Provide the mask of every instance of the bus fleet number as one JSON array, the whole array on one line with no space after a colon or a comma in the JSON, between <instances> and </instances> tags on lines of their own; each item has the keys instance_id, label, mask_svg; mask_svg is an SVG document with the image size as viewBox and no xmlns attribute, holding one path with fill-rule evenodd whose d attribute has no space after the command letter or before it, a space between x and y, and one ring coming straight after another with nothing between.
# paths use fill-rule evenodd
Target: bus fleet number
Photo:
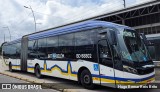
<instances>
[{"instance_id":1,"label":"bus fleet number","mask_svg":"<svg viewBox=\"0 0 160 92\"><path fill-rule=\"evenodd\" d=\"M92 54L76 54L76 58L92 58Z\"/></svg>"}]
</instances>

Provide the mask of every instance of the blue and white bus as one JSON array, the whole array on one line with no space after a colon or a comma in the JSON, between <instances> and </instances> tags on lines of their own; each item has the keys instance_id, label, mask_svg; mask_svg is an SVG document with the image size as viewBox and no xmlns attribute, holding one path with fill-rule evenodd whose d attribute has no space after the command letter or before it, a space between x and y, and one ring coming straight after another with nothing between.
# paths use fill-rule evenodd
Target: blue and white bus
<instances>
[{"instance_id":1,"label":"blue and white bus","mask_svg":"<svg viewBox=\"0 0 160 92\"><path fill-rule=\"evenodd\" d=\"M46 30L27 35L24 36L20 39L14 41L3 43L2 48L3 60L9 66L9 71L18 70L34 73L39 79L42 75L46 75L77 81L81 84L86 88L93 88L95 83L100 85L113 87L117 88L118 84L127 83L145 83L145 84L155 81L155 76L154 65L146 48L145 44L145 40L143 40L143 36L141 36L133 29L129 27L122 25L112 23L108 22L93 20L95 21L87 21L69 25Z\"/></svg>"}]
</instances>

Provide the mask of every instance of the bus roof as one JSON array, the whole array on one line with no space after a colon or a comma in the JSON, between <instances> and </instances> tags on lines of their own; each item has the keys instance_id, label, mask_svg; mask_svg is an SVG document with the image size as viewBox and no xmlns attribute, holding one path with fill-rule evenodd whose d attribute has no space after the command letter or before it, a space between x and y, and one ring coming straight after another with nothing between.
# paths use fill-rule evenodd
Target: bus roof
<instances>
[{"instance_id":1,"label":"bus roof","mask_svg":"<svg viewBox=\"0 0 160 92\"><path fill-rule=\"evenodd\" d=\"M83 30L92 29L90 28L105 27L122 27L127 28L125 27L129 28L126 26L117 24L109 22L103 21L93 20L95 21L91 20L93 21L89 20L91 21L87 21L79 23L78 23L71 25L58 28L54 29L55 28L51 29L41 32L35 33L28 35L29 40L34 40L43 38L52 36L64 34L68 33L77 32Z\"/></svg>"},{"instance_id":2,"label":"bus roof","mask_svg":"<svg viewBox=\"0 0 160 92\"><path fill-rule=\"evenodd\" d=\"M59 35L67 33L77 32L83 30L94 28L101 27L118 27L129 28L128 26L117 24L109 22L96 20L90 20L88 21L81 22L79 23L73 24L66 26L53 28L37 32L30 34L24 36L26 36L30 39L28 40L34 40L48 37L52 36ZM10 42L5 43L4 45L7 45L21 42L21 40L22 38L18 39L17 39Z\"/></svg>"},{"instance_id":3,"label":"bus roof","mask_svg":"<svg viewBox=\"0 0 160 92\"><path fill-rule=\"evenodd\" d=\"M3 46L4 45L9 45L17 43L20 43L21 42L21 38L14 40L10 42L5 42L1 45Z\"/></svg>"}]
</instances>

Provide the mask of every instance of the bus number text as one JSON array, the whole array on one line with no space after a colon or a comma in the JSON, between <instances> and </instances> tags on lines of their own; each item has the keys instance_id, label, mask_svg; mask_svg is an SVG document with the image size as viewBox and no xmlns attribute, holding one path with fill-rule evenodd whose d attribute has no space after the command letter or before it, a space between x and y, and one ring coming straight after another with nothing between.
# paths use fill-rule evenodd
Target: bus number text
<instances>
[{"instance_id":1,"label":"bus number text","mask_svg":"<svg viewBox=\"0 0 160 92\"><path fill-rule=\"evenodd\" d=\"M76 54L76 58L92 58L92 54Z\"/></svg>"}]
</instances>

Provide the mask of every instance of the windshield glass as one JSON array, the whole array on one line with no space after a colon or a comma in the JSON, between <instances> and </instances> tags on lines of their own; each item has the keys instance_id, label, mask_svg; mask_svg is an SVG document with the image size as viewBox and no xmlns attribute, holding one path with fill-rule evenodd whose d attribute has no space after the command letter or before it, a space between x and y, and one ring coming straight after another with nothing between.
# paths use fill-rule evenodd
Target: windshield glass
<instances>
[{"instance_id":1,"label":"windshield glass","mask_svg":"<svg viewBox=\"0 0 160 92\"><path fill-rule=\"evenodd\" d=\"M140 35L136 32L133 30L126 29L122 32L120 44L121 50L122 58L128 61L142 62L150 60L150 57L147 50L145 45L140 37Z\"/></svg>"}]
</instances>

